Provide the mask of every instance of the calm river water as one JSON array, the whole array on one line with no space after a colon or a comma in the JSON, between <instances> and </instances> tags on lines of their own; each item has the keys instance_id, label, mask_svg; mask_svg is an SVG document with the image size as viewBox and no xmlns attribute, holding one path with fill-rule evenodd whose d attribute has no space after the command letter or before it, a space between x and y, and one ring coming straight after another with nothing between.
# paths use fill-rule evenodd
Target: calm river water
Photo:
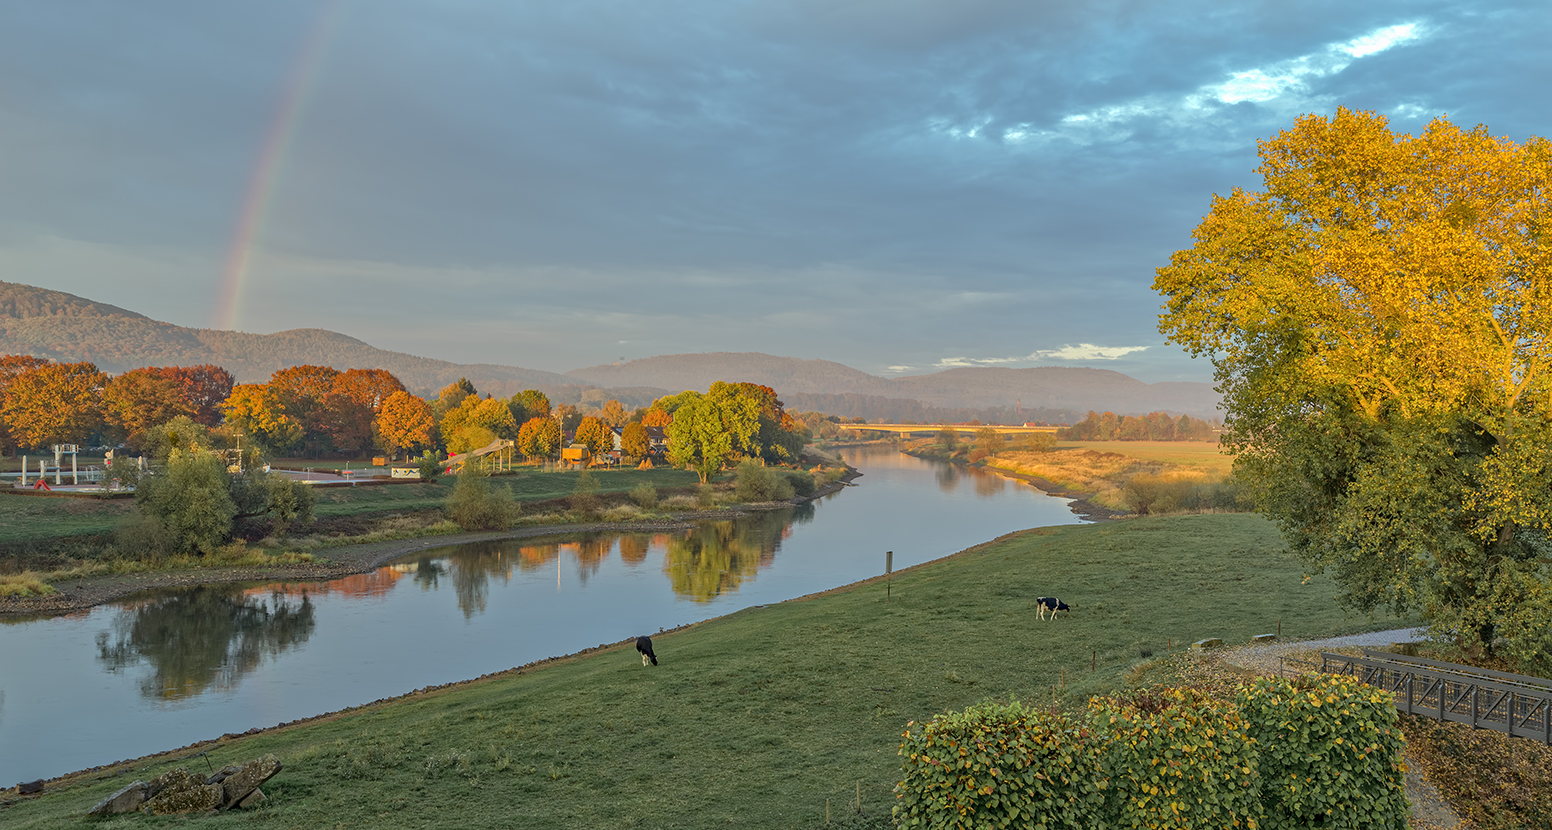
<instances>
[{"instance_id":1,"label":"calm river water","mask_svg":"<svg viewBox=\"0 0 1552 830\"><path fill-rule=\"evenodd\" d=\"M850 450L847 460L864 473L855 486L809 505L663 534L591 534L447 547L407 557L373 572L329 582L223 586L160 592L62 617L0 623L0 783L33 780L396 695L424 686L450 682L838 586L882 573L885 550L893 550L896 569L941 557L1013 530L1080 521L1061 500L1020 482L880 449ZM658 649L661 658L672 660L670 645Z\"/></svg>"}]
</instances>

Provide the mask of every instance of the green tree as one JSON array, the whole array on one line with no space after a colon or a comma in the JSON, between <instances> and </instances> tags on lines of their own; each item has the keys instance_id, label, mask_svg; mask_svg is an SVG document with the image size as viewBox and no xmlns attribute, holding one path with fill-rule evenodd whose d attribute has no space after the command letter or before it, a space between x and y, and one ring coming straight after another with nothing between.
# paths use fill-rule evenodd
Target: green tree
<instances>
[{"instance_id":1,"label":"green tree","mask_svg":"<svg viewBox=\"0 0 1552 830\"><path fill-rule=\"evenodd\" d=\"M136 491L136 503L142 514L150 518L159 532L161 544L170 552L209 554L229 540L238 508L232 494L231 478L222 460L213 453L174 449L170 453L164 468L155 475L142 477Z\"/></svg>"},{"instance_id":2,"label":"green tree","mask_svg":"<svg viewBox=\"0 0 1552 830\"><path fill-rule=\"evenodd\" d=\"M509 486L493 484L481 466L476 464L465 464L460 473L446 506L447 516L465 530L503 530L510 526L519 513Z\"/></svg>"},{"instance_id":3,"label":"green tree","mask_svg":"<svg viewBox=\"0 0 1552 830\"><path fill-rule=\"evenodd\" d=\"M1545 294L1552 145L1538 137L1521 144L1436 119L1418 136L1392 133L1383 115L1341 109L1332 117L1308 116L1260 146L1264 190L1214 197L1211 212L1194 231L1194 244L1158 271L1155 286L1167 299L1160 330L1193 353L1212 356L1226 412L1224 442L1236 455L1236 476L1314 570L1331 568L1353 606L1423 610L1441 631L1490 650L1501 635L1511 656L1533 662L1552 638L1552 615L1528 623L1517 614L1549 592L1548 533L1552 528L1552 306Z\"/></svg>"},{"instance_id":4,"label":"green tree","mask_svg":"<svg viewBox=\"0 0 1552 830\"><path fill-rule=\"evenodd\" d=\"M733 453L733 435L724 426L720 411L715 402L697 393L687 392L695 397L681 402L674 410L672 423L667 427L667 450L670 462L696 471L702 484L707 483L712 475L720 470L725 462Z\"/></svg>"}]
</instances>

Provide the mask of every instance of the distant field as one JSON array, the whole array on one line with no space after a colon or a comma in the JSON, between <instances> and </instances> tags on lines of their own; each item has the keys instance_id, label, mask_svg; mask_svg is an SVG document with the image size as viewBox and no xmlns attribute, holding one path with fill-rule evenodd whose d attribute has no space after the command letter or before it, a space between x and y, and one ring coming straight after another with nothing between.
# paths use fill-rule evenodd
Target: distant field
<instances>
[{"instance_id":1,"label":"distant field","mask_svg":"<svg viewBox=\"0 0 1552 830\"><path fill-rule=\"evenodd\" d=\"M1206 472L1227 476L1232 467L1232 457L1222 453L1218 442L1114 441L1060 441L1054 449L1091 449L1097 451L1118 453L1146 461L1156 461L1199 468Z\"/></svg>"}]
</instances>

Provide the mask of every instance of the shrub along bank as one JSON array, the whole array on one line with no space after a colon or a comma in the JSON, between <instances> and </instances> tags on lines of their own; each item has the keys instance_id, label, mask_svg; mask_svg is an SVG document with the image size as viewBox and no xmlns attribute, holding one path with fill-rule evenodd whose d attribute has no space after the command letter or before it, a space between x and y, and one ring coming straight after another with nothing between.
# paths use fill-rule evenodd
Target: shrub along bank
<instances>
[{"instance_id":1,"label":"shrub along bank","mask_svg":"<svg viewBox=\"0 0 1552 830\"><path fill-rule=\"evenodd\" d=\"M863 825L886 827L901 769L898 753L903 725L996 699L1081 708L1089 696L1117 691L1142 652L1213 636L1239 642L1277 628L1293 638L1399 625L1401 621L1347 616L1329 600L1335 587L1321 576L1308 581L1269 523L1250 515L1205 515L1041 529L1011 535L953 557L894 574L888 603L882 582L743 612L653 638L661 666L644 669L629 642L571 659L357 710L298 726L201 746L216 767L273 751L286 768L264 788L271 801L256 813L202 819L212 827L260 822L273 826L470 827L821 827L828 802L837 827L860 796ZM90 827L82 812L125 783L183 765L189 751L130 765L125 778L105 769L0 809L0 824L10 828ZM1054 622L1035 620L1034 597L1058 595L1074 607Z\"/></svg>"}]
</instances>

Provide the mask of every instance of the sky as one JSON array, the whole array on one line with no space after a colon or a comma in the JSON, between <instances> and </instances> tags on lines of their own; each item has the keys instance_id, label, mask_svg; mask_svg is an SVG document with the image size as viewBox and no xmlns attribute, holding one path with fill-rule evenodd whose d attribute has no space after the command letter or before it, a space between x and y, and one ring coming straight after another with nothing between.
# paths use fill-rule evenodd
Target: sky
<instances>
[{"instance_id":1,"label":"sky","mask_svg":"<svg viewBox=\"0 0 1552 830\"><path fill-rule=\"evenodd\" d=\"M1331 114L1339 106L1384 113L1398 132L1417 132L1436 116L1518 140L1549 135L1552 5L1542 2L1310 2L962 0L442 0L267 0L263 3L151 0L0 1L0 279L66 291L180 325L259 332L325 327L385 348L460 362L498 363L555 371L664 354L738 350L833 360L879 375L915 374L959 366L1100 366L1150 381L1211 379L1211 364L1192 359L1158 333L1154 270L1189 241L1215 193L1258 186L1256 146L1307 113Z\"/></svg>"}]
</instances>

